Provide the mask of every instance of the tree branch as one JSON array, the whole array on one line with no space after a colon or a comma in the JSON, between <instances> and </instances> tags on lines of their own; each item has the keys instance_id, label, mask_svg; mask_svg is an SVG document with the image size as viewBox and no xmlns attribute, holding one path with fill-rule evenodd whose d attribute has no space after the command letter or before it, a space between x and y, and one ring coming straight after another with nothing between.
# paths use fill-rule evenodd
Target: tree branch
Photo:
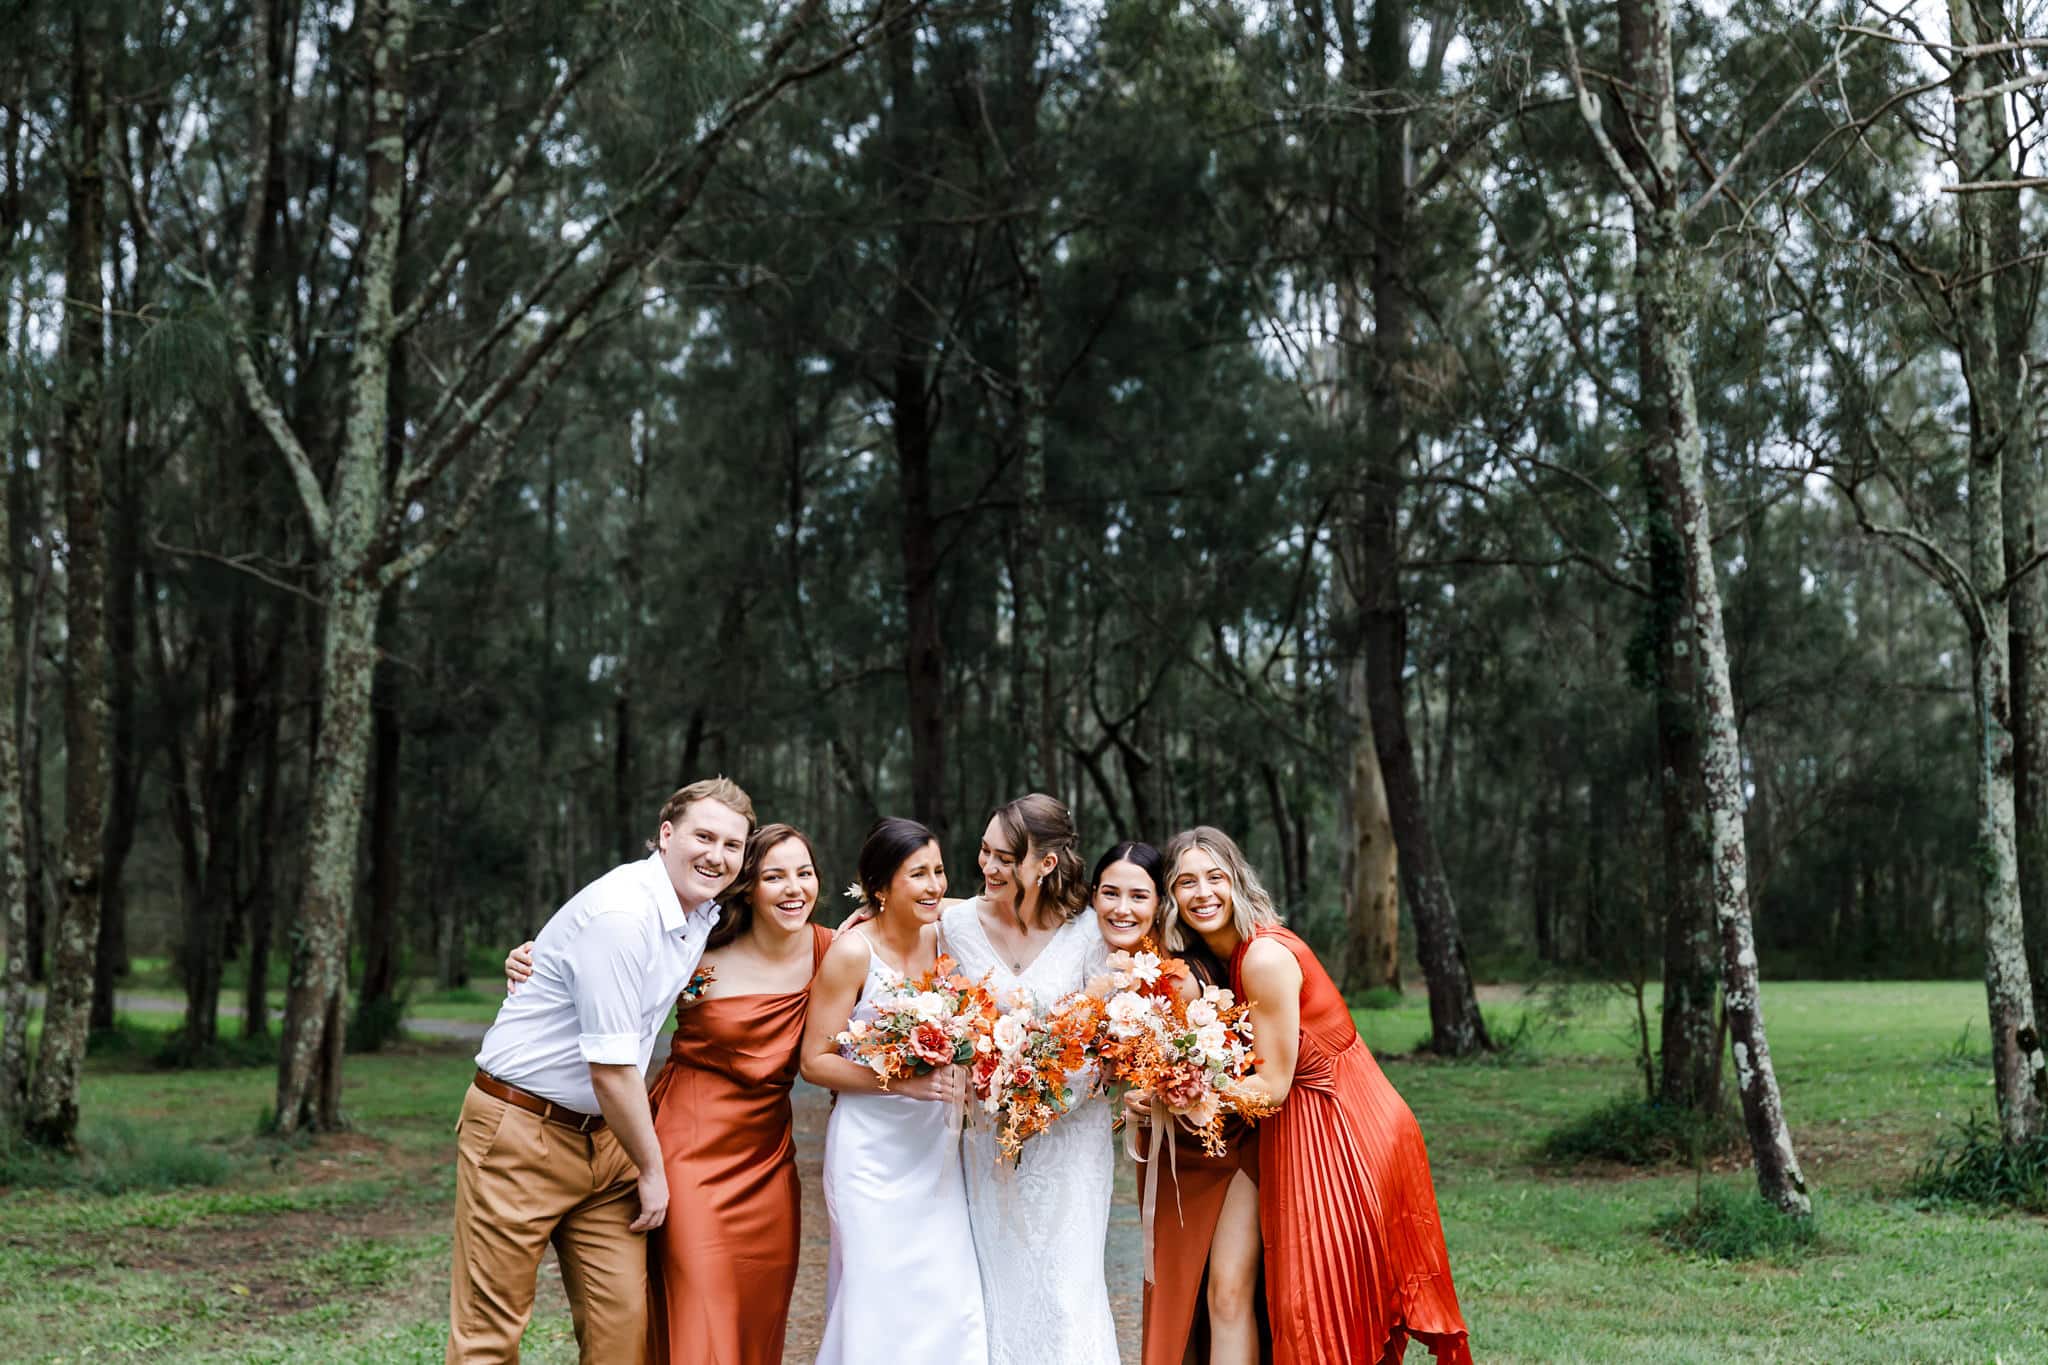
<instances>
[{"instance_id":1,"label":"tree branch","mask_svg":"<svg viewBox=\"0 0 2048 1365\"><path fill-rule=\"evenodd\" d=\"M1653 217L1657 208L1646 188L1629 169L1624 159L1605 129L1598 99L1587 86L1565 0L1552 0L1552 8L1558 19L1568 61L1568 74L1574 89L1580 114L1599 150L1639 213Z\"/></svg>"},{"instance_id":2,"label":"tree branch","mask_svg":"<svg viewBox=\"0 0 2048 1365\"><path fill-rule=\"evenodd\" d=\"M546 133L567 97L596 66L600 56L594 55L565 70L545 98L533 118L521 132L500 174L475 204L457 234L411 302L399 310L392 325L393 340L403 336L416 325L432 302L439 297L474 243L476 236L512 193L534 148Z\"/></svg>"}]
</instances>

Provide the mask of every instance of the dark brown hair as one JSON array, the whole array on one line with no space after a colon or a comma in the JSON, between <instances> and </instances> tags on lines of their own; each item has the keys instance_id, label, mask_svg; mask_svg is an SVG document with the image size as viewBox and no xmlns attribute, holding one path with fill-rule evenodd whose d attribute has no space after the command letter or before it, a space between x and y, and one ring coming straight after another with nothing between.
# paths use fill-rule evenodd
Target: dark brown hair
<instances>
[{"instance_id":1,"label":"dark brown hair","mask_svg":"<svg viewBox=\"0 0 2048 1365\"><path fill-rule=\"evenodd\" d=\"M1010 847L1002 850L1021 863L1032 850L1055 857L1055 866L1040 884L1040 903L1055 906L1063 919L1071 919L1087 905L1090 884L1079 852L1074 822L1066 805L1045 793L1031 793L1000 806L992 816ZM1021 907L1023 889L1020 883L1016 890L1017 902L1009 907L1014 915Z\"/></svg>"},{"instance_id":2,"label":"dark brown hair","mask_svg":"<svg viewBox=\"0 0 2048 1365\"><path fill-rule=\"evenodd\" d=\"M900 817L883 817L871 827L858 853L856 871L858 884L863 896L861 908L881 911L881 897L905 863L926 846L938 842L934 833L920 822Z\"/></svg>"},{"instance_id":3,"label":"dark brown hair","mask_svg":"<svg viewBox=\"0 0 2048 1365\"><path fill-rule=\"evenodd\" d=\"M749 837L740 870L719 899L720 915L705 943L705 951L727 946L749 931L753 921L752 894L758 884L762 863L769 852L791 838L802 843L814 867L816 863L814 847L806 834L791 824L771 823L758 829Z\"/></svg>"}]
</instances>

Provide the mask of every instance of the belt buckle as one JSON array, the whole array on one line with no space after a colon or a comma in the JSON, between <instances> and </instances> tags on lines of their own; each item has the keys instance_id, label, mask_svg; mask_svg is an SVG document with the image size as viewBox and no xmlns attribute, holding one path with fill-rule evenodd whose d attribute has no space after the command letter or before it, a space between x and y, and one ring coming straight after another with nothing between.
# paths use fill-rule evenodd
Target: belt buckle
<instances>
[{"instance_id":1,"label":"belt buckle","mask_svg":"<svg viewBox=\"0 0 2048 1365\"><path fill-rule=\"evenodd\" d=\"M579 1116L577 1128L579 1132L587 1135L592 1129L598 1116L584 1114Z\"/></svg>"}]
</instances>

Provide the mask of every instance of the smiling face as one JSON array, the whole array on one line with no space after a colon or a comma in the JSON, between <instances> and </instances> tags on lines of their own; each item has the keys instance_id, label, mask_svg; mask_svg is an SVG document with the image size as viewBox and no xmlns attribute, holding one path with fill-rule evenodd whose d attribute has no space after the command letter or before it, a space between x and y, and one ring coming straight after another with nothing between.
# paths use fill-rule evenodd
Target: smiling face
<instances>
[{"instance_id":1,"label":"smiling face","mask_svg":"<svg viewBox=\"0 0 2048 1365\"><path fill-rule=\"evenodd\" d=\"M785 933L796 934L808 923L818 896L818 878L810 848L803 838L792 836L777 842L763 854L751 894L751 905L758 924L773 924Z\"/></svg>"},{"instance_id":2,"label":"smiling face","mask_svg":"<svg viewBox=\"0 0 2048 1365\"><path fill-rule=\"evenodd\" d=\"M1001 819L992 817L982 835L977 860L983 879L984 894L992 903L1007 903L1018 883L1018 864L1026 850L1010 848L1008 833Z\"/></svg>"},{"instance_id":3,"label":"smiling face","mask_svg":"<svg viewBox=\"0 0 2048 1365\"><path fill-rule=\"evenodd\" d=\"M938 844L932 840L914 851L898 868L883 894L883 914L890 916L912 916L921 924L931 923L939 917L947 885L947 878Z\"/></svg>"},{"instance_id":4,"label":"smiling face","mask_svg":"<svg viewBox=\"0 0 2048 1365\"><path fill-rule=\"evenodd\" d=\"M1129 951L1136 948L1147 935L1154 934L1160 906L1152 877L1145 869L1130 861L1117 861L1104 869L1095 888L1091 904L1096 914L1103 939L1110 948Z\"/></svg>"},{"instance_id":5,"label":"smiling face","mask_svg":"<svg viewBox=\"0 0 2048 1365\"><path fill-rule=\"evenodd\" d=\"M1169 888L1181 920L1194 932L1213 945L1215 936L1228 931L1235 937L1233 888L1229 872L1205 849L1197 845L1182 852L1171 874Z\"/></svg>"},{"instance_id":6,"label":"smiling face","mask_svg":"<svg viewBox=\"0 0 2048 1365\"><path fill-rule=\"evenodd\" d=\"M660 825L658 843L661 859L680 900L690 907L716 898L729 885L741 867L750 825L746 817L717 800L704 799L693 802L674 821L665 821Z\"/></svg>"}]
</instances>

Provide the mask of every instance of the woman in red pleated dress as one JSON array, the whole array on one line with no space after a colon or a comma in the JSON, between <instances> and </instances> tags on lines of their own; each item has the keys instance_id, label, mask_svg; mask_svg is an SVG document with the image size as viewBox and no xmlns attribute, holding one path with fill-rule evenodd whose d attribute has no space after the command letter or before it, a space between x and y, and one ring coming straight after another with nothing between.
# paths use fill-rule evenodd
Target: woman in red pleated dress
<instances>
[{"instance_id":1,"label":"woman in red pleated dress","mask_svg":"<svg viewBox=\"0 0 2048 1365\"><path fill-rule=\"evenodd\" d=\"M1467 1331L1457 1302L1421 1128L1355 1030L1341 994L1307 944L1281 924L1268 895L1235 843L1219 830L1204 826L1179 833L1167 846L1167 947L1180 948L1190 932L1228 965L1236 994L1249 1002L1259 1062L1247 1084L1281 1107L1258 1124L1258 1203L1275 1365L1384 1365L1401 1360L1410 1339L1426 1345L1440 1365L1471 1365Z\"/></svg>"},{"instance_id":2,"label":"woman in red pleated dress","mask_svg":"<svg viewBox=\"0 0 2048 1365\"><path fill-rule=\"evenodd\" d=\"M799 1189L792 1129L791 1093L812 980L833 933L810 922L820 885L808 837L787 824L770 824L754 833L706 947L701 977L679 1003L670 1054L649 1095L671 1195L666 1222L650 1236L649 1365L780 1365L799 1256ZM527 974L520 949L506 965L515 983Z\"/></svg>"}]
</instances>

